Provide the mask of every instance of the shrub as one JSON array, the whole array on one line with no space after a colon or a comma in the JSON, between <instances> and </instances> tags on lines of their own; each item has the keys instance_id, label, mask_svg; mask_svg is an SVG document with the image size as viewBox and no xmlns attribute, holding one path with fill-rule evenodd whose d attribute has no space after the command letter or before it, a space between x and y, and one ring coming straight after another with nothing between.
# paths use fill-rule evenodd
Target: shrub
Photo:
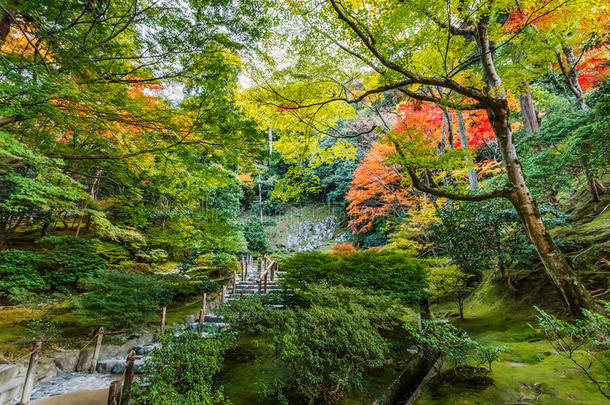
<instances>
[{"instance_id":1,"label":"shrub","mask_svg":"<svg viewBox=\"0 0 610 405\"><path fill-rule=\"evenodd\" d=\"M151 275L147 276L139 274L122 272L117 270L98 271L95 277L89 277L81 282L81 288L89 291L75 299L78 306L78 312L82 317L99 319L103 325L113 329L131 327L149 320L155 316L163 305L168 305L175 293L166 281L157 276Z\"/></svg>"},{"instance_id":2,"label":"shrub","mask_svg":"<svg viewBox=\"0 0 610 405\"><path fill-rule=\"evenodd\" d=\"M414 339L416 346L431 360L441 360L436 365L436 373L439 378L444 363L449 363L457 374L461 370L465 370L472 363L478 364L486 363L490 372L492 362L498 359L500 354L504 349L501 347L489 346L483 345L473 339L464 331L448 323L442 324L436 324L431 321L424 321L422 329L410 324L404 326Z\"/></svg>"},{"instance_id":3,"label":"shrub","mask_svg":"<svg viewBox=\"0 0 610 405\"><path fill-rule=\"evenodd\" d=\"M206 276L214 273L220 277L226 277L236 271L239 271L239 263L236 256L224 253L207 253L201 255L194 260L194 266L187 271L188 276L195 277Z\"/></svg>"},{"instance_id":4,"label":"shrub","mask_svg":"<svg viewBox=\"0 0 610 405\"><path fill-rule=\"evenodd\" d=\"M304 291L299 293L300 298L311 305L329 308L342 309L352 314L356 314L367 319L377 330L388 330L400 325L400 318L404 315L404 311L399 306L396 299L388 296L373 295L364 293L360 289L341 286L330 286L326 284L316 284L310 286Z\"/></svg>"},{"instance_id":5,"label":"shrub","mask_svg":"<svg viewBox=\"0 0 610 405\"><path fill-rule=\"evenodd\" d=\"M250 295L241 299L230 301L225 305L220 307L220 312L231 325L233 329L239 333L251 335L268 332L275 323L277 312L269 307L265 307L263 303L263 297L256 295Z\"/></svg>"},{"instance_id":6,"label":"shrub","mask_svg":"<svg viewBox=\"0 0 610 405\"><path fill-rule=\"evenodd\" d=\"M421 298L427 295L426 290L427 285L426 276L430 269L430 263L425 260L408 256L403 253L389 250L378 251L370 250L366 251L357 251L351 254L329 255L316 252L306 252L298 253L284 262L281 268L287 272L283 277L284 283L288 286L294 288L306 288L307 284L325 281L329 283L361 288L375 294L384 294L399 298L410 304L414 304Z\"/></svg>"},{"instance_id":7,"label":"shrub","mask_svg":"<svg viewBox=\"0 0 610 405\"><path fill-rule=\"evenodd\" d=\"M276 346L278 363L289 371L289 376L284 382L284 388L307 399L309 403L331 403L336 401L344 391L353 388L361 388L364 373L367 369L382 366L387 350L387 344L376 329L370 323L367 318L358 313L352 313L340 308L327 308L313 305L310 309L298 309L294 311L283 311L283 322L275 322L274 339Z\"/></svg>"},{"instance_id":8,"label":"shrub","mask_svg":"<svg viewBox=\"0 0 610 405\"><path fill-rule=\"evenodd\" d=\"M203 337L195 331L184 333L174 338L171 334L160 335L161 347L152 352L150 360L145 369L148 373L145 377L144 384L136 387L135 404L140 405L173 404L196 405L214 405L226 402L222 390L216 383L215 378L222 369L224 353L235 345L235 339L233 335L225 333L211 337Z\"/></svg>"},{"instance_id":9,"label":"shrub","mask_svg":"<svg viewBox=\"0 0 610 405\"><path fill-rule=\"evenodd\" d=\"M37 265L40 260L41 255L36 252L17 250L6 250L0 252L0 297L5 297L14 302L23 299L29 293L47 291L50 287L40 273Z\"/></svg>"},{"instance_id":10,"label":"shrub","mask_svg":"<svg viewBox=\"0 0 610 405\"><path fill-rule=\"evenodd\" d=\"M458 308L460 319L464 319L464 299L474 290L474 286L471 281L474 275L464 273L459 270L457 266L454 265L450 266L434 268L430 273L428 280L434 288L434 292L437 297L451 297L456 301Z\"/></svg>"},{"instance_id":11,"label":"shrub","mask_svg":"<svg viewBox=\"0 0 610 405\"><path fill-rule=\"evenodd\" d=\"M96 247L94 242L90 240L68 236L49 236L38 240L37 244L47 252L41 256L39 264L40 271L44 279L55 289L62 290L71 287L76 287L79 280L93 275L98 271L106 268L106 261L96 254Z\"/></svg>"},{"instance_id":12,"label":"shrub","mask_svg":"<svg viewBox=\"0 0 610 405\"><path fill-rule=\"evenodd\" d=\"M265 253L268 248L268 240L266 234L265 234L263 225L259 221L255 220L249 220L244 226L243 233L245 238L247 242L248 248L251 252Z\"/></svg>"},{"instance_id":13,"label":"shrub","mask_svg":"<svg viewBox=\"0 0 610 405\"><path fill-rule=\"evenodd\" d=\"M162 249L153 249L147 252L141 252L136 255L138 259L143 261L147 263L151 263L153 264L163 262L168 259L168 254L166 250Z\"/></svg>"}]
</instances>

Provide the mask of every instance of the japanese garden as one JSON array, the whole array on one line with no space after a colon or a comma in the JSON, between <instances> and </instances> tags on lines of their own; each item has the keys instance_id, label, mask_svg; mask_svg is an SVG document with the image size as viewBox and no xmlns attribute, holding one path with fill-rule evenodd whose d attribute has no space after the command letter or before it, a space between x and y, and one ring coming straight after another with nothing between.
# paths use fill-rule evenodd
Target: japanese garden
<instances>
[{"instance_id":1,"label":"japanese garden","mask_svg":"<svg viewBox=\"0 0 610 405\"><path fill-rule=\"evenodd\" d=\"M610 3L598 0L0 0L0 405L329 405L610 404Z\"/></svg>"}]
</instances>

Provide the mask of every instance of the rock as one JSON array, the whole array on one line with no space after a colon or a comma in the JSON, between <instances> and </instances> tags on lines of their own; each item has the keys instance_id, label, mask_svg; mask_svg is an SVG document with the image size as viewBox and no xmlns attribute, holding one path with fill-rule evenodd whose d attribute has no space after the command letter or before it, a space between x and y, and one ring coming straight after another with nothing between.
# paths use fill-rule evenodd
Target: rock
<instances>
[{"instance_id":1,"label":"rock","mask_svg":"<svg viewBox=\"0 0 610 405\"><path fill-rule=\"evenodd\" d=\"M151 344L140 346L135 347L134 350L135 350L137 355L145 355L149 354L154 350L161 347L160 343L156 342Z\"/></svg>"},{"instance_id":2,"label":"rock","mask_svg":"<svg viewBox=\"0 0 610 405\"><path fill-rule=\"evenodd\" d=\"M86 349L81 351L80 351L77 363L76 371L88 371L91 366L91 364L93 356L93 349Z\"/></svg>"},{"instance_id":3,"label":"rock","mask_svg":"<svg viewBox=\"0 0 610 405\"><path fill-rule=\"evenodd\" d=\"M205 316L204 321L204 322L217 323L222 322L224 321L224 317L220 315L210 314L209 314Z\"/></svg>"},{"instance_id":4,"label":"rock","mask_svg":"<svg viewBox=\"0 0 610 405\"><path fill-rule=\"evenodd\" d=\"M49 356L54 362L57 368L62 372L66 372L68 373L73 372L76 370L79 358L79 350L63 350Z\"/></svg>"},{"instance_id":5,"label":"rock","mask_svg":"<svg viewBox=\"0 0 610 405\"><path fill-rule=\"evenodd\" d=\"M58 370L53 360L48 358L42 358L39 362L36 371L36 383L44 382L50 380L58 375Z\"/></svg>"},{"instance_id":6,"label":"rock","mask_svg":"<svg viewBox=\"0 0 610 405\"><path fill-rule=\"evenodd\" d=\"M0 365L0 404L13 403L13 400L20 394L24 379L26 370L24 364L6 364Z\"/></svg>"},{"instance_id":7,"label":"rock","mask_svg":"<svg viewBox=\"0 0 610 405\"><path fill-rule=\"evenodd\" d=\"M121 363L117 363L112 367L111 372L113 374L122 374L125 370L126 366L125 362L119 362Z\"/></svg>"},{"instance_id":8,"label":"rock","mask_svg":"<svg viewBox=\"0 0 610 405\"><path fill-rule=\"evenodd\" d=\"M103 374L107 373L111 373L118 374L114 371L118 366L120 369L121 365L124 371L126 359L122 358L115 358L113 359L106 359L98 362L96 369L97 372ZM117 373L123 373L121 371Z\"/></svg>"}]
</instances>

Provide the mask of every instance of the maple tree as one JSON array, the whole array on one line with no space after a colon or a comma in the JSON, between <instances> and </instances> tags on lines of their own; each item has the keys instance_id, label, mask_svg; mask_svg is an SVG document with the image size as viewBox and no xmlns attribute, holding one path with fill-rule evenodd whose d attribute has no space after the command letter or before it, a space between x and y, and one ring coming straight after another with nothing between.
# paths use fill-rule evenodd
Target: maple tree
<instances>
[{"instance_id":1,"label":"maple tree","mask_svg":"<svg viewBox=\"0 0 610 405\"><path fill-rule=\"evenodd\" d=\"M387 160L390 154L396 154L393 146L375 142L368 153L354 173L351 185L345 197L349 202L347 209L348 214L356 217L350 221L349 225L354 233L367 232L372 228L374 219L380 216L386 216L391 213L397 217L404 216L408 207L413 205L415 200L409 189L402 186L402 178L399 169L396 165L389 165Z\"/></svg>"}]
</instances>

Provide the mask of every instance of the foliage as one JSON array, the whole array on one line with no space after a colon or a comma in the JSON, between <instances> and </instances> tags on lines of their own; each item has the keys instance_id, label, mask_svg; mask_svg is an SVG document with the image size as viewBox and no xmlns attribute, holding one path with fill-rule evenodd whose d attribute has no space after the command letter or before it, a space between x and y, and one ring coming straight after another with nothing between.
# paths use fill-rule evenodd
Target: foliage
<instances>
[{"instance_id":1,"label":"foliage","mask_svg":"<svg viewBox=\"0 0 610 405\"><path fill-rule=\"evenodd\" d=\"M535 134L528 135L519 144L519 149L524 156L523 163L535 191L555 201L559 192L572 190L580 183L586 183L593 200L597 201L603 190L603 185L600 186L600 179L607 171L606 161L610 160L610 147L604 136L610 129L610 125L604 117L610 112L610 81L605 81L601 88L591 95L593 107L589 109L573 111L567 108L554 107L552 111L546 115L540 130Z\"/></svg>"},{"instance_id":2,"label":"foliage","mask_svg":"<svg viewBox=\"0 0 610 405\"><path fill-rule=\"evenodd\" d=\"M106 261L96 254L96 246L93 241L81 238L58 236L48 236L37 241L37 245L47 252L41 256L39 263L43 276L54 289L59 289L74 288L81 279L94 275L98 271L100 271L106 268Z\"/></svg>"},{"instance_id":3,"label":"foliage","mask_svg":"<svg viewBox=\"0 0 610 405\"><path fill-rule=\"evenodd\" d=\"M326 281L330 283L361 288L373 294L386 294L405 301L409 304L415 304L419 298L426 296L427 283L426 279L431 263L425 260L407 256L403 253L387 250L380 251L369 250L367 251L357 251L351 254L329 255L317 252L306 252L298 253L286 260L281 269L287 272L283 275L282 282L293 288L306 288L306 284Z\"/></svg>"},{"instance_id":4,"label":"foliage","mask_svg":"<svg viewBox=\"0 0 610 405\"><path fill-rule=\"evenodd\" d=\"M11 301L18 302L18 298L23 298L24 294L47 291L51 288L40 272L37 264L40 259L40 254L36 252L17 250L7 250L5 251L0 251L0 297Z\"/></svg>"},{"instance_id":5,"label":"foliage","mask_svg":"<svg viewBox=\"0 0 610 405\"><path fill-rule=\"evenodd\" d=\"M537 325L558 354L570 360L587 378L599 391L601 395L610 400L610 317L583 309L583 317L571 323L561 320L537 307L538 312ZM610 304L606 302L606 311L610 311Z\"/></svg>"},{"instance_id":6,"label":"foliage","mask_svg":"<svg viewBox=\"0 0 610 405\"><path fill-rule=\"evenodd\" d=\"M259 221L252 219L244 224L243 231L245 237L248 244L248 248L251 252L264 253L268 250L268 242L266 234L265 234L263 225Z\"/></svg>"},{"instance_id":7,"label":"foliage","mask_svg":"<svg viewBox=\"0 0 610 405\"><path fill-rule=\"evenodd\" d=\"M350 221L350 226L353 232L365 232L371 229L374 219L378 216L386 216L391 213L396 216L401 216L405 215L409 207L414 204L414 199L410 191L402 186L402 180L399 172L387 162L388 155L395 153L395 149L389 145L375 142L366 156L354 173L350 188L345 197L349 202L347 213L356 217Z\"/></svg>"},{"instance_id":8,"label":"foliage","mask_svg":"<svg viewBox=\"0 0 610 405\"><path fill-rule=\"evenodd\" d=\"M87 292L75 298L79 316L88 319L94 318L104 325L112 329L128 328L140 324L153 318L163 305L167 305L171 300L175 292L167 283L157 276L148 276L135 273L127 273L116 270L99 271L96 275L83 280L79 286Z\"/></svg>"},{"instance_id":9,"label":"foliage","mask_svg":"<svg viewBox=\"0 0 610 405\"><path fill-rule=\"evenodd\" d=\"M135 397L135 404L141 405L166 404L206 405L226 404L230 403L224 398L222 387L217 385L215 378L222 369L224 354L234 346L235 342L234 336L225 332L211 337L203 337L195 331L183 333L175 337L171 334L160 335L161 347L153 351L149 362L146 366L148 373L145 379L145 384L140 385L137 389Z\"/></svg>"},{"instance_id":10,"label":"foliage","mask_svg":"<svg viewBox=\"0 0 610 405\"><path fill-rule=\"evenodd\" d=\"M456 266L446 266L432 269L427 279L434 288L434 294L438 297L451 297L455 299L457 303L460 317L462 320L464 317L464 300L474 288L474 284L470 280L475 276L461 272Z\"/></svg>"},{"instance_id":11,"label":"foliage","mask_svg":"<svg viewBox=\"0 0 610 405\"><path fill-rule=\"evenodd\" d=\"M242 333L252 335L268 332L278 321L278 312L271 308L264 306L263 297L256 295L251 295L237 300L233 300L220 308L220 312L238 333Z\"/></svg>"},{"instance_id":12,"label":"foliage","mask_svg":"<svg viewBox=\"0 0 610 405\"><path fill-rule=\"evenodd\" d=\"M435 361L438 360L436 367L437 376L439 377L444 363L448 363L457 371L465 368L471 364L475 363L480 364L482 360L487 364L490 372L492 362L498 359L500 354L504 349L500 347L487 346L479 343L473 339L464 331L448 323L437 323L433 321L424 321L421 329L411 324L406 324L405 328L415 340L416 344L427 357Z\"/></svg>"},{"instance_id":13,"label":"foliage","mask_svg":"<svg viewBox=\"0 0 610 405\"><path fill-rule=\"evenodd\" d=\"M367 318L358 312L353 313L341 308L333 308L314 305L310 308L284 312L281 324L275 323L274 332L278 363L288 370L289 378L284 382L288 389L299 394L310 403L333 403L341 396L342 392L351 388L360 388L364 377L364 372L368 369L382 366L387 350L387 344Z\"/></svg>"}]
</instances>

